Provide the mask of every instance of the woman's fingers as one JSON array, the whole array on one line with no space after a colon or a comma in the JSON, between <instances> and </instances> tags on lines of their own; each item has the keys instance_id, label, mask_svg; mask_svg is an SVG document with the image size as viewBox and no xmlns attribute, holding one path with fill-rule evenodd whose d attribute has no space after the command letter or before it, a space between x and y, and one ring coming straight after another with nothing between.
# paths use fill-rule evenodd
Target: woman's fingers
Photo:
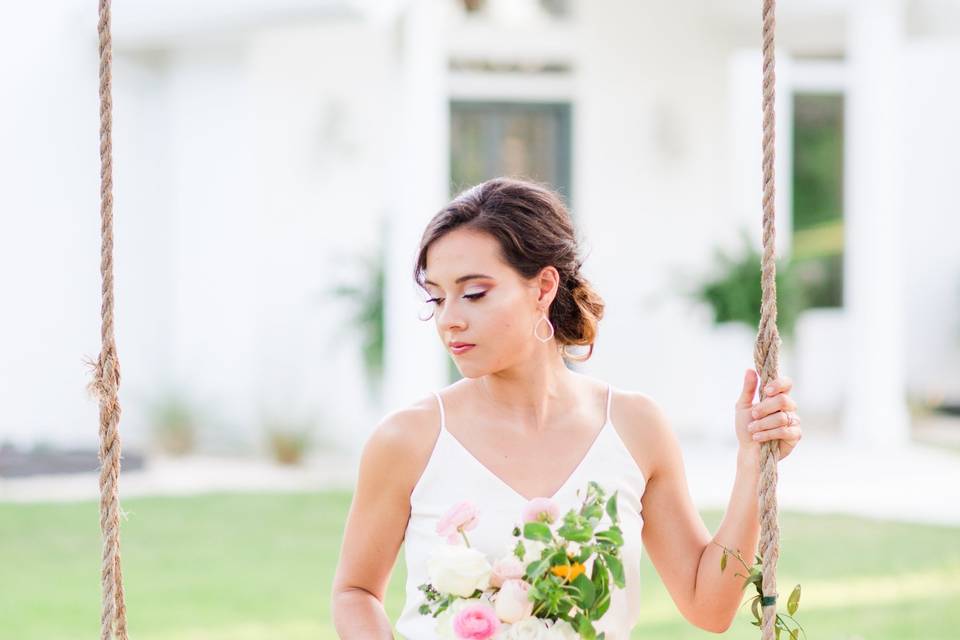
<instances>
[{"instance_id":1,"label":"woman's fingers","mask_svg":"<svg viewBox=\"0 0 960 640\"><path fill-rule=\"evenodd\" d=\"M799 440L801 432L800 427L796 426L784 426L760 431L752 435L753 440L758 441L764 441L774 439L793 441Z\"/></svg>"},{"instance_id":2,"label":"woman's fingers","mask_svg":"<svg viewBox=\"0 0 960 640\"><path fill-rule=\"evenodd\" d=\"M798 424L800 420L799 416L791 412L785 411L777 411L776 413L752 422L747 425L747 430L751 433L774 429L780 427L786 427Z\"/></svg>"},{"instance_id":3,"label":"woman's fingers","mask_svg":"<svg viewBox=\"0 0 960 640\"><path fill-rule=\"evenodd\" d=\"M796 403L787 394L780 394L765 399L755 405L751 411L751 416L756 420L764 417L779 411L793 411L797 409Z\"/></svg>"}]
</instances>

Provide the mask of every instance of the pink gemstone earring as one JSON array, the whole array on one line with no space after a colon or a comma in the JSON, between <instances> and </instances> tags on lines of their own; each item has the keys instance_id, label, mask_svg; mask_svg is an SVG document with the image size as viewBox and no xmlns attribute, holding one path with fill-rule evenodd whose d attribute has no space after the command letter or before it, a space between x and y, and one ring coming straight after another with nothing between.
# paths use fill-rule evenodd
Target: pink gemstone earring
<instances>
[{"instance_id":1,"label":"pink gemstone earring","mask_svg":"<svg viewBox=\"0 0 960 640\"><path fill-rule=\"evenodd\" d=\"M533 329L533 333L536 338L542 342L546 343L547 342L554 337L554 328L552 324L546 314L543 314L535 325ZM537 332L539 325L543 320L546 320L549 327L550 333L548 337L544 338L540 337Z\"/></svg>"}]
</instances>

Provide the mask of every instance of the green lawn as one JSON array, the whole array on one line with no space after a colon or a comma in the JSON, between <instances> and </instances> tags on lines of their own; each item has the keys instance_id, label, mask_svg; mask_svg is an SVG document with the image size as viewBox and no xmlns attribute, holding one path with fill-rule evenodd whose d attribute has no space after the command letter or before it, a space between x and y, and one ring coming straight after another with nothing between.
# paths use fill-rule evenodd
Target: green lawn
<instances>
[{"instance_id":1,"label":"green lawn","mask_svg":"<svg viewBox=\"0 0 960 640\"><path fill-rule=\"evenodd\" d=\"M330 619L329 592L349 497L347 492L303 494L217 494L186 498L127 499L123 505L129 516L122 528L123 565L131 636L139 640L336 639ZM798 581L804 587L798 617L812 640L960 639L960 528L896 524L849 517L781 513L782 548L778 576L781 594L788 594ZM96 502L62 504L0 505L0 637L21 640L64 640L97 638L99 627L99 534ZM635 638L676 640L715 637L688 624L678 613L647 558L643 558L642 620ZM398 560L386 608L394 620L402 604L403 559ZM726 637L758 639L759 635L745 606ZM711 510L702 514L711 531L717 526L722 514Z\"/></svg>"}]
</instances>

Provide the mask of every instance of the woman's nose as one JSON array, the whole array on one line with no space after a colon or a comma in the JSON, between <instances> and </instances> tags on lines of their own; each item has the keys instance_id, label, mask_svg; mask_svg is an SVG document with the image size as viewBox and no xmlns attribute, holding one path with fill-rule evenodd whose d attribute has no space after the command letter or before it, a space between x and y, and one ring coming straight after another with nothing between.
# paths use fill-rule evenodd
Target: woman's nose
<instances>
[{"instance_id":1,"label":"woman's nose","mask_svg":"<svg viewBox=\"0 0 960 640\"><path fill-rule=\"evenodd\" d=\"M457 311L451 309L451 305L445 305L439 309L438 322L442 328L446 329L455 326L463 326L464 322Z\"/></svg>"}]
</instances>

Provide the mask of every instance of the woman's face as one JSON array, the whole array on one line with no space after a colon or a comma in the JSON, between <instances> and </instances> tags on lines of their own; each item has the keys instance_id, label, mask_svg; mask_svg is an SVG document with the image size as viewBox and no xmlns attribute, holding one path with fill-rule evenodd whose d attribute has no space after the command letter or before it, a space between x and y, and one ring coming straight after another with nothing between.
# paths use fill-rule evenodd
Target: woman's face
<instances>
[{"instance_id":1,"label":"woman's face","mask_svg":"<svg viewBox=\"0 0 960 640\"><path fill-rule=\"evenodd\" d=\"M555 345L554 340L542 344L533 334L533 328L554 298L558 281L558 273L554 267L545 267L538 278L526 281L501 258L498 242L489 234L460 227L446 234L431 244L426 254L425 286L429 294L427 306L432 311L438 334L444 346L454 359L462 375L473 378L508 368L515 362L530 358L536 349ZM457 351L452 345L459 342L475 345L464 351ZM542 321L538 333L542 336L549 335L549 327Z\"/></svg>"}]
</instances>

